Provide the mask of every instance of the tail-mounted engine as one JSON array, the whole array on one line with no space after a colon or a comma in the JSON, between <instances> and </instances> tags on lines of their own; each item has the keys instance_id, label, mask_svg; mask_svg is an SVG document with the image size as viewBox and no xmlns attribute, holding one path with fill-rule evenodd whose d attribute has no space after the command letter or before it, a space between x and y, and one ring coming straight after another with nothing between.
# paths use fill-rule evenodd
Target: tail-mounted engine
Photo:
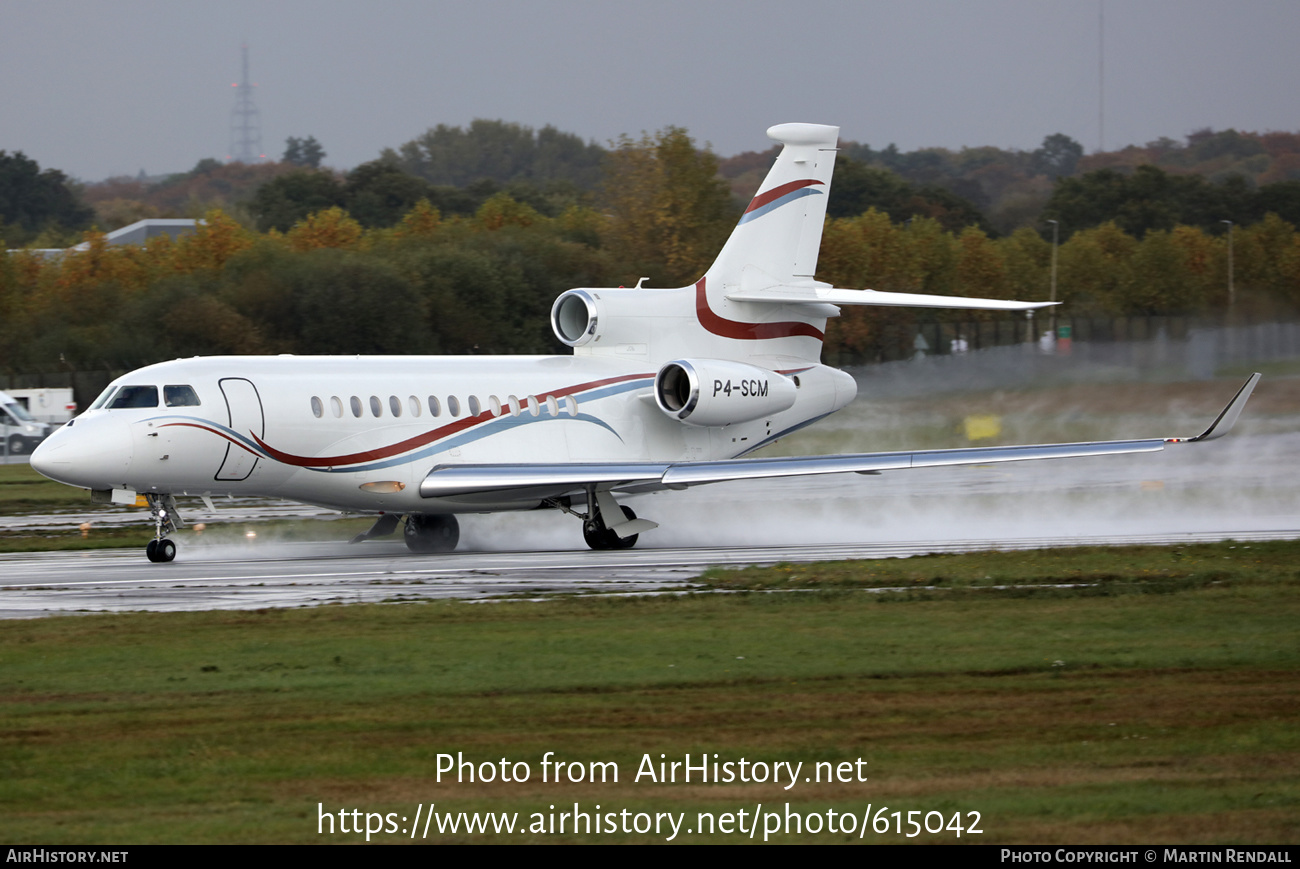
<instances>
[{"instance_id":1,"label":"tail-mounted engine","mask_svg":"<svg viewBox=\"0 0 1300 869\"><path fill-rule=\"evenodd\" d=\"M776 372L739 362L711 359L698 360L676 360L665 365L657 374L654 387L655 398L660 410L673 418L691 425L712 427L752 421L787 410L795 403L797 386L793 380Z\"/></svg>"},{"instance_id":2,"label":"tail-mounted engine","mask_svg":"<svg viewBox=\"0 0 1300 869\"><path fill-rule=\"evenodd\" d=\"M551 316L553 331L562 342L571 347L578 347L587 344L597 337L600 320L596 299L587 290L569 290L557 298L552 307Z\"/></svg>"}]
</instances>

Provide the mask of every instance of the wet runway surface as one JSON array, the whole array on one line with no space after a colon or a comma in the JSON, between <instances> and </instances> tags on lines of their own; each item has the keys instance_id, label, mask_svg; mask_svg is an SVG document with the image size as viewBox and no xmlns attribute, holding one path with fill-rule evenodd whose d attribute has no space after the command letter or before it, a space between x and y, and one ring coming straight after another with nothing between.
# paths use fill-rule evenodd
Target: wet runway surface
<instances>
[{"instance_id":1,"label":"wet runway surface","mask_svg":"<svg viewBox=\"0 0 1300 869\"><path fill-rule=\"evenodd\" d=\"M412 555L399 543L368 543L361 547L296 543L271 544L253 558L232 556L221 547L190 546L185 558L168 565L151 565L137 551L109 550L0 556L0 618L22 618L82 612L211 610L445 599L533 598L558 594L637 594L691 591L695 578L709 566L808 562L847 559L906 557L925 553L1039 548L1063 542L1042 537L1000 541L962 540L899 543L839 544L730 548L644 549L624 551L460 552L436 556ZM1290 539L1300 536L1300 529L1078 537L1069 544L1188 543L1230 537L1241 540Z\"/></svg>"},{"instance_id":2,"label":"wet runway surface","mask_svg":"<svg viewBox=\"0 0 1300 869\"><path fill-rule=\"evenodd\" d=\"M449 598L481 600L506 596L536 597L560 593L681 593L709 566L895 557L940 552L1074 545L1300 538L1300 435L1292 431L1239 436L1150 455L907 471L866 478L856 475L724 484L626 499L638 514L661 523L632 550L596 553L583 548L578 521L551 511L461 517L461 550L443 555L411 555L397 536L358 544L284 542L265 532L253 540L223 543L185 530L175 538L181 552L173 564L150 564L139 549L0 555L0 619L67 613L138 610L166 611L232 609ZM292 504L219 503L215 518L194 501L180 504L190 522L256 522L260 519L338 515ZM67 533L89 517L98 525L146 521L144 510L7 517L4 524Z\"/></svg>"}]
</instances>

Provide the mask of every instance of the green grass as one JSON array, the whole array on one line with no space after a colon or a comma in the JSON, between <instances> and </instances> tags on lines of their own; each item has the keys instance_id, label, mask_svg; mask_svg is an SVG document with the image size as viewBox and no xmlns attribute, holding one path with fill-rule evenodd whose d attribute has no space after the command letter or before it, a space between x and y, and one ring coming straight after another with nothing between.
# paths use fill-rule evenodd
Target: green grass
<instances>
[{"instance_id":1,"label":"green grass","mask_svg":"<svg viewBox=\"0 0 1300 869\"><path fill-rule=\"evenodd\" d=\"M91 504L88 490L72 487L52 481L40 475L27 464L0 465L0 513L6 514L25 512L62 510L82 508L89 508Z\"/></svg>"},{"instance_id":2,"label":"green grass","mask_svg":"<svg viewBox=\"0 0 1300 869\"><path fill-rule=\"evenodd\" d=\"M835 589L497 604L437 603L215 613L105 615L9 622L0 636L0 810L9 842L72 843L358 841L365 835L317 836L317 806L412 816L418 803L449 811L540 812L569 808L694 813L783 808L799 811L980 811L985 843L1280 843L1294 840L1300 800L1300 655L1295 543L1170 549L993 554L858 563L797 569L709 575L718 586L806 589L834 576ZM632 781L644 753L669 760L716 753L721 761L868 762L866 783L658 784ZM437 781L437 755L460 752L475 762L527 761L534 774L528 783ZM617 762L619 783L541 783L541 757L548 750L567 760ZM435 841L662 841L654 834L467 836L462 833ZM1079 574L1100 587L1050 591L1023 587L1066 574L1076 555ZM953 590L873 594L854 585L896 587L940 576ZM823 832L784 841L839 841L846 837ZM867 841L906 841L905 836L867 834ZM983 589L995 576L1019 588Z\"/></svg>"}]
</instances>

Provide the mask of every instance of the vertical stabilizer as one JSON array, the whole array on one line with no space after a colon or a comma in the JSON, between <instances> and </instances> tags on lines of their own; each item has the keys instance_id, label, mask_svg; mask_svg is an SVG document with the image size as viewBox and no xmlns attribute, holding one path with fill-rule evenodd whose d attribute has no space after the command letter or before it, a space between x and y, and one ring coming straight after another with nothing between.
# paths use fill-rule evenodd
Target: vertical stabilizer
<instances>
[{"instance_id":1,"label":"vertical stabilizer","mask_svg":"<svg viewBox=\"0 0 1300 869\"><path fill-rule=\"evenodd\" d=\"M840 128L833 126L793 123L769 127L766 135L785 146L707 275L708 286L726 291L737 289L755 291L776 285L811 285L815 273Z\"/></svg>"}]
</instances>

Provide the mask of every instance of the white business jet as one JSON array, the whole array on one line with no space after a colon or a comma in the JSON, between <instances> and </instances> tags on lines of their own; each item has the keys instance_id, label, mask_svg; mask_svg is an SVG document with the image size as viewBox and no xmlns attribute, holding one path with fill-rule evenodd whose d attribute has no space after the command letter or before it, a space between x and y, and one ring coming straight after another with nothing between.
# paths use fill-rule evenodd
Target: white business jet
<instances>
[{"instance_id":1,"label":"white business jet","mask_svg":"<svg viewBox=\"0 0 1300 869\"><path fill-rule=\"evenodd\" d=\"M620 496L725 481L849 472L871 474L897 469L1156 451L1168 444L1217 438L1232 426L1260 375L1251 378L1210 428L1199 437L784 458L741 458L776 439L834 413L856 397L854 378L819 362L826 321L847 304L1031 311L1049 304L832 288L814 279L839 128L786 123L767 130L784 148L713 265L695 285L675 289L572 289L557 298L550 315L556 336L574 350L571 356L450 357L212 357L171 361L139 369L112 382L88 410L39 445L30 462L41 474L88 490L99 501L134 505L141 496L151 509L156 533L146 552L152 562L171 562L177 549L168 536L180 522L175 495L200 496L211 511L215 494L260 495L379 516L363 539L392 533L403 518L406 544L415 552L450 551L459 539L456 514L551 508L580 517L586 542L593 549L625 549L657 525L617 502Z\"/></svg>"}]
</instances>

